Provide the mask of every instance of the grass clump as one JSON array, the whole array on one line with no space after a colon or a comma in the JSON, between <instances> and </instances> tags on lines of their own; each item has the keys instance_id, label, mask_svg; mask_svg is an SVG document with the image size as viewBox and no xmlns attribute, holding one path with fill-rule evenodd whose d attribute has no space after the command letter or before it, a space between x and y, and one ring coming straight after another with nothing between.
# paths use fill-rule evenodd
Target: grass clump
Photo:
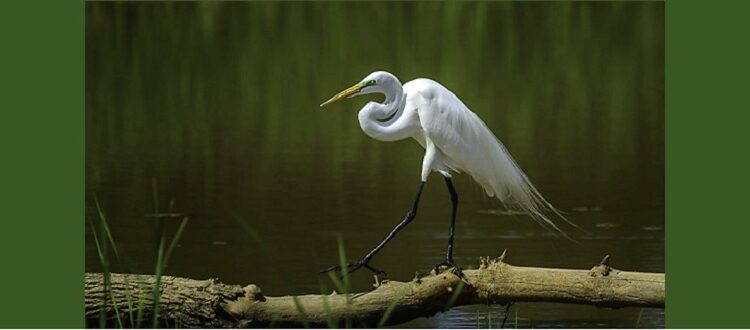
<instances>
[{"instance_id":1,"label":"grass clump","mask_svg":"<svg viewBox=\"0 0 750 330\"><path fill-rule=\"evenodd\" d=\"M104 211L97 197L93 196L98 217L98 226L89 221L89 226L93 237L102 271L104 286L104 293L102 297L102 307L99 317L99 328L108 328L106 310L110 303L115 315L114 326L118 328L133 327L140 328L143 324L145 307L149 300L142 294L148 291L145 283L138 283L138 296L134 298L134 294L130 289L129 283L125 283L125 295L127 311L122 311L116 300L112 290L110 254L110 249L118 262L120 256ZM160 239L157 251L157 258L155 268L155 283L151 291L151 299L153 303L153 317L151 325L155 328L159 326L159 318L160 306L159 302L161 290L161 278L176 247L189 221L189 217L183 218L172 238L168 240L161 219L157 217L157 230L160 235ZM156 180L154 178L152 187L154 194L154 205L156 214L159 215ZM169 213L171 213L174 206L174 199L169 203ZM175 326L179 326L179 320L175 320Z\"/></svg>"}]
</instances>

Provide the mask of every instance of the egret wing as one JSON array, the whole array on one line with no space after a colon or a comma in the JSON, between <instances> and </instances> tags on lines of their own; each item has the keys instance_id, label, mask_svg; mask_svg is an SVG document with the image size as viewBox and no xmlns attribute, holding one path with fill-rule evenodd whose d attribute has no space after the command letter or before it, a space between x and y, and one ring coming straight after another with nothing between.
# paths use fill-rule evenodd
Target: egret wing
<instances>
[{"instance_id":1,"label":"egret wing","mask_svg":"<svg viewBox=\"0 0 750 330\"><path fill-rule=\"evenodd\" d=\"M541 224L549 226L564 234L544 213L551 212L561 217L569 223L554 207L545 200L514 161L504 146L495 136L487 126L476 114L469 110L455 94L438 84L418 93L417 105L421 124L426 135L445 156L460 169L470 174L484 189L488 196L498 198L510 209L519 210L527 213Z\"/></svg>"}]
</instances>

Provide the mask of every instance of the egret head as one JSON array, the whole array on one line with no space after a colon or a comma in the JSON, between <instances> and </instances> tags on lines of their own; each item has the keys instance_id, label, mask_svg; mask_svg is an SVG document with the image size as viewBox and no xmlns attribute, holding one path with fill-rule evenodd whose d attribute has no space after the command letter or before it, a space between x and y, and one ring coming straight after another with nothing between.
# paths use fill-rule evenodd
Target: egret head
<instances>
[{"instance_id":1,"label":"egret head","mask_svg":"<svg viewBox=\"0 0 750 330\"><path fill-rule=\"evenodd\" d=\"M384 71L376 71L368 75L358 83L340 92L320 105L322 107L328 104L344 99L366 94L377 93L382 93L385 89L390 87L394 84L400 84L397 78L391 73Z\"/></svg>"}]
</instances>

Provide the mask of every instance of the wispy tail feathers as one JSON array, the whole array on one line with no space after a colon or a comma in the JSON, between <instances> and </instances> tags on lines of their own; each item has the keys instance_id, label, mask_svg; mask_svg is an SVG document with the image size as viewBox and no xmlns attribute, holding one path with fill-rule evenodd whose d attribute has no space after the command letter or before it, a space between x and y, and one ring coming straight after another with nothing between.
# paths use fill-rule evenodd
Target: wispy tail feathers
<instances>
[{"instance_id":1,"label":"wispy tail feathers","mask_svg":"<svg viewBox=\"0 0 750 330\"><path fill-rule=\"evenodd\" d=\"M567 233L556 225L549 217L559 218L577 229L582 229L562 215L562 212L549 203L534 186L513 159L503 144L499 140L495 139L497 143L496 151L488 154L489 159L496 169L495 173L484 187L488 195L496 197L509 209L526 213L543 227L560 234L566 238L575 242Z\"/></svg>"}]
</instances>

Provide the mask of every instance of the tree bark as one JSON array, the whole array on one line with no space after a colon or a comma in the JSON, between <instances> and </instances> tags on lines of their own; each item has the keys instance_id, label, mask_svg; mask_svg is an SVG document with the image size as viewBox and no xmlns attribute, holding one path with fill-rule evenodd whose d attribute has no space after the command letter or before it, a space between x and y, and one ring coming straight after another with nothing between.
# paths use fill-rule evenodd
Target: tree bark
<instances>
[{"instance_id":1,"label":"tree bark","mask_svg":"<svg viewBox=\"0 0 750 330\"><path fill-rule=\"evenodd\" d=\"M389 325L399 324L416 318L430 316L457 306L475 304L506 304L510 302L550 302L583 304L614 308L625 307L664 307L665 277L663 273L646 273L622 271L609 267L607 256L600 264L589 270L579 270L513 266L504 262L504 254L498 259L482 258L480 269L464 271L466 283L448 270L415 278L408 282L386 281L376 282L374 291L352 294L309 295L276 297L264 297L259 287L251 284L244 287L224 284L215 279L199 280L168 276L161 276L158 319L162 326L177 327L262 327L268 326L288 327L344 325L375 327L388 309L392 311L384 324ZM142 314L143 326L151 326L154 308L153 293L156 278L150 275L110 274L111 289L105 289L104 276L99 273L87 273L85 277L86 319L89 326L96 326L103 315L109 326L116 326L119 321L126 327L135 325L139 309Z\"/></svg>"}]
</instances>

